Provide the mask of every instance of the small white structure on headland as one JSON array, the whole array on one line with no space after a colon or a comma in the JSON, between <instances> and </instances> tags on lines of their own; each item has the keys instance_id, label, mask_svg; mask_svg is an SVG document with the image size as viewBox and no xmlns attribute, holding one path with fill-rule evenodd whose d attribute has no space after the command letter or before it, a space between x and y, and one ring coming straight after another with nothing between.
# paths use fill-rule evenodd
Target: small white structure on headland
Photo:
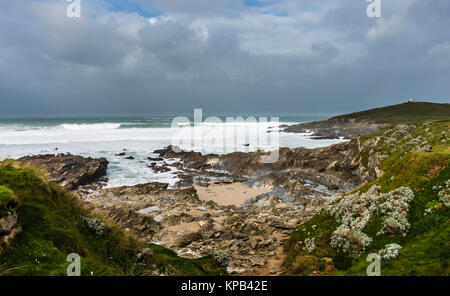
<instances>
[{"instance_id":1,"label":"small white structure on headland","mask_svg":"<svg viewBox=\"0 0 450 296\"><path fill-rule=\"evenodd\" d=\"M415 103L415 102L411 97L408 101L408 103Z\"/></svg>"}]
</instances>

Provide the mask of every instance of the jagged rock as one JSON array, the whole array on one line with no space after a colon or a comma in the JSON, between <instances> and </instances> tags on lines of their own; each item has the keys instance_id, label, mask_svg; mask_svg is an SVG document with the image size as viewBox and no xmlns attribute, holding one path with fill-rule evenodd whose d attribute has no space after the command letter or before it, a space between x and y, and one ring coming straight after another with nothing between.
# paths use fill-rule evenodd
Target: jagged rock
<instances>
[{"instance_id":1,"label":"jagged rock","mask_svg":"<svg viewBox=\"0 0 450 296\"><path fill-rule=\"evenodd\" d=\"M253 260L252 265L254 267L262 267L266 265L267 263L267 261L265 259L261 258L257 258Z\"/></svg>"},{"instance_id":2,"label":"jagged rock","mask_svg":"<svg viewBox=\"0 0 450 296\"><path fill-rule=\"evenodd\" d=\"M179 162L171 162L170 166L179 169L185 181L179 182L179 186L190 186L194 183L204 183L206 187L213 182L217 184L229 184L249 181L273 186L272 192L254 198L245 203L243 207L231 206L222 206L212 201L200 200L195 188L189 187L182 189L168 189L168 184L152 183L81 192L83 198L90 206L127 230L135 236L148 242L158 243L175 250L180 256L193 257L210 255L214 250L221 249L227 250L230 266L234 268L267 266L266 258L281 246L283 241L298 223L306 221L329 202L319 197L334 194L343 188L349 189L376 176L372 166L376 165L376 159L369 161L369 167L363 166L360 159L361 144L357 138L349 142L318 149L299 148L295 149L281 148L278 161L271 164L262 164L260 159L267 154L261 151L250 153L234 153L220 156L181 151L174 146L154 152L162 157L179 158ZM156 169L169 166L164 161L162 166L152 165Z\"/></svg>"},{"instance_id":3,"label":"jagged rock","mask_svg":"<svg viewBox=\"0 0 450 296\"><path fill-rule=\"evenodd\" d=\"M14 239L22 230L21 226L17 224L18 220L18 217L14 209L10 214L1 218L0 219L0 254L12 243Z\"/></svg>"},{"instance_id":4,"label":"jagged rock","mask_svg":"<svg viewBox=\"0 0 450 296\"><path fill-rule=\"evenodd\" d=\"M0 235L0 255L1 255L3 251L7 249L12 243L18 234L22 232L22 227L19 225L14 226L9 233L2 235Z\"/></svg>"},{"instance_id":5,"label":"jagged rock","mask_svg":"<svg viewBox=\"0 0 450 296\"><path fill-rule=\"evenodd\" d=\"M0 219L0 235L3 234L8 233L15 227L17 223L18 217L15 211L14 211L8 215L1 218Z\"/></svg>"},{"instance_id":6,"label":"jagged rock","mask_svg":"<svg viewBox=\"0 0 450 296\"><path fill-rule=\"evenodd\" d=\"M172 245L174 247L184 247L188 245L192 242L197 240L201 238L201 233L199 232L191 232L184 234L177 238Z\"/></svg>"},{"instance_id":7,"label":"jagged rock","mask_svg":"<svg viewBox=\"0 0 450 296\"><path fill-rule=\"evenodd\" d=\"M163 163L163 164L159 166L155 163L151 163L149 166L154 172L158 172L159 173L171 171L167 163Z\"/></svg>"},{"instance_id":8,"label":"jagged rock","mask_svg":"<svg viewBox=\"0 0 450 296\"><path fill-rule=\"evenodd\" d=\"M195 219L193 216L183 213L179 214L167 216L166 216L164 220L165 225L171 226L183 223L189 223L195 221Z\"/></svg>"},{"instance_id":9,"label":"jagged rock","mask_svg":"<svg viewBox=\"0 0 450 296\"><path fill-rule=\"evenodd\" d=\"M257 244L261 241L259 240L261 239L253 237L251 238L250 238L248 242L251 248L254 249L259 245Z\"/></svg>"},{"instance_id":10,"label":"jagged rock","mask_svg":"<svg viewBox=\"0 0 450 296\"><path fill-rule=\"evenodd\" d=\"M155 158L151 157L146 158L151 161L163 161L164 159L160 157Z\"/></svg>"},{"instance_id":11,"label":"jagged rock","mask_svg":"<svg viewBox=\"0 0 450 296\"><path fill-rule=\"evenodd\" d=\"M49 175L51 180L57 182L65 188L71 190L77 189L80 186L96 182L106 175L108 162L105 158L97 158L99 159L89 158L68 154L59 154L57 155L40 155L23 157L18 160L24 163L27 163L41 167L45 169Z\"/></svg>"},{"instance_id":12,"label":"jagged rock","mask_svg":"<svg viewBox=\"0 0 450 296\"><path fill-rule=\"evenodd\" d=\"M381 154L371 157L368 164L361 163L361 144L358 137L350 141L322 148L313 149L299 148L292 149L286 148L279 148L279 159L273 163L262 163L261 159L270 155L261 151L248 153L238 152L218 156L213 154L209 155L203 155L199 153L182 151L169 146L165 149L160 150L161 157L179 158L184 169L194 169L196 174L210 174L211 169L219 171L226 171L233 177L249 176L258 178L266 184L275 185L285 188L290 192L306 194L309 190L303 186L306 178L323 185L332 190L338 190L342 188L347 190L355 187L365 182L371 181L377 177L376 169L380 163Z\"/></svg>"},{"instance_id":13,"label":"jagged rock","mask_svg":"<svg viewBox=\"0 0 450 296\"><path fill-rule=\"evenodd\" d=\"M206 231L202 233L202 239L207 240L205 239L209 239L213 237L214 237L214 231Z\"/></svg>"},{"instance_id":14,"label":"jagged rock","mask_svg":"<svg viewBox=\"0 0 450 296\"><path fill-rule=\"evenodd\" d=\"M176 189L168 189L167 184L154 183L103 189L88 193L81 197L98 212L104 213L109 219L127 229L135 236L148 242L157 243L173 249L181 256L192 258L211 255L216 250L227 250L228 267L242 269L242 267L251 268L253 260L257 260L255 268L261 267L270 252L282 247L283 241L290 229L295 226L298 221L306 221L309 217L305 216L305 212L313 214L325 204L312 199L306 199L296 203L287 205L284 201L274 196L267 196L250 203L244 207L228 206L222 206L210 201L200 200L194 188ZM267 216L260 216L262 209L267 210ZM260 208L258 201L265 206Z\"/></svg>"},{"instance_id":15,"label":"jagged rock","mask_svg":"<svg viewBox=\"0 0 450 296\"><path fill-rule=\"evenodd\" d=\"M280 221L275 221L270 224L270 226L271 226L278 229L289 230L293 228L288 226L287 225Z\"/></svg>"},{"instance_id":16,"label":"jagged rock","mask_svg":"<svg viewBox=\"0 0 450 296\"><path fill-rule=\"evenodd\" d=\"M180 188L192 186L194 184L193 179L194 178L190 175L184 174L178 174L178 178L181 180L177 182L176 185L177 188Z\"/></svg>"},{"instance_id":17,"label":"jagged rock","mask_svg":"<svg viewBox=\"0 0 450 296\"><path fill-rule=\"evenodd\" d=\"M124 186L105 189L99 191L100 194L107 194L111 196L122 196L141 195L150 194L152 193L157 194L167 189L168 185L167 183L151 182L153 183L140 184L132 186Z\"/></svg>"}]
</instances>

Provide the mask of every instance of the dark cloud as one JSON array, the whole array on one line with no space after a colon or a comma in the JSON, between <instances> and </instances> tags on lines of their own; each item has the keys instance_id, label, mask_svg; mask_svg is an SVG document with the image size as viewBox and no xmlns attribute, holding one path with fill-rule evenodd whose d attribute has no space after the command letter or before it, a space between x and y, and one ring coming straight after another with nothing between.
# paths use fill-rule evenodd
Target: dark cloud
<instances>
[{"instance_id":1,"label":"dark cloud","mask_svg":"<svg viewBox=\"0 0 450 296\"><path fill-rule=\"evenodd\" d=\"M111 11L107 1L82 1L82 19L69 19L65 13L67 2L60 0L35 1L1 0L0 12L0 115L141 114L174 114L192 112L193 107L201 107L207 112L250 113L338 113L400 102L409 97L442 102L449 99L447 81L450 76L450 3L445 0L382 0L382 19L369 19L365 13L367 2L363 0L293 0L263 1L248 8L240 1L132 0L133 4L163 12L160 16L148 19L131 12Z\"/></svg>"}]
</instances>

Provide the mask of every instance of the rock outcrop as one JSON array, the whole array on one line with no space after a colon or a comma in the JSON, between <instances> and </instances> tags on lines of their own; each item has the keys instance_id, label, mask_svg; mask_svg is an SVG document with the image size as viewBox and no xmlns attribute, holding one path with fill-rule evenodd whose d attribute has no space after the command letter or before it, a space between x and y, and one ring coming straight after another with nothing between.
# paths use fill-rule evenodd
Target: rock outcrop
<instances>
[{"instance_id":1,"label":"rock outcrop","mask_svg":"<svg viewBox=\"0 0 450 296\"><path fill-rule=\"evenodd\" d=\"M51 180L56 182L68 190L75 190L80 186L90 184L101 180L106 175L108 162L105 158L87 158L80 156L68 154L60 154L56 155L40 155L23 157L18 160L21 162L44 168L49 175Z\"/></svg>"},{"instance_id":2,"label":"rock outcrop","mask_svg":"<svg viewBox=\"0 0 450 296\"><path fill-rule=\"evenodd\" d=\"M358 136L350 141L322 148L313 149L299 148L292 149L284 148L279 149L278 159L273 163L262 163L262 159L270 154L261 151L248 153L237 152L224 155L202 155L197 152L182 151L169 145L166 149L154 151L164 158L175 158L179 160L178 168L187 170L194 174L212 175L213 172L227 172L231 180L243 179L283 188L295 196L306 196L315 195L312 188L322 185L328 190L334 191L339 190L347 190L358 186L365 182L369 182L378 177L381 173L378 168L381 161L381 155L373 155L367 163L363 163L361 151L368 145L373 145L377 143L367 142L362 144Z\"/></svg>"},{"instance_id":3,"label":"rock outcrop","mask_svg":"<svg viewBox=\"0 0 450 296\"><path fill-rule=\"evenodd\" d=\"M12 210L11 213L0 218L0 255L4 252L13 241L17 235L18 234L22 231L22 229L20 225L18 225L18 217L15 210Z\"/></svg>"}]
</instances>

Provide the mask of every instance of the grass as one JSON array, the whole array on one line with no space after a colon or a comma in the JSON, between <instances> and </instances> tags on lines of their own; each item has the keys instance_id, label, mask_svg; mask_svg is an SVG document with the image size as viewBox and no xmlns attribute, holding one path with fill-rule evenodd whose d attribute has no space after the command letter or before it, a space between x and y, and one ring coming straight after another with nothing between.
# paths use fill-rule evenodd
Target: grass
<instances>
[{"instance_id":1,"label":"grass","mask_svg":"<svg viewBox=\"0 0 450 296\"><path fill-rule=\"evenodd\" d=\"M10 213L11 209L15 206L16 200L15 195L14 197L14 192L7 187L5 186L0 186L0 218Z\"/></svg>"},{"instance_id":2,"label":"grass","mask_svg":"<svg viewBox=\"0 0 450 296\"><path fill-rule=\"evenodd\" d=\"M450 244L448 240L450 229L450 209L443 207L438 198L436 188L443 185L445 181L450 179L450 156L449 149L450 145L442 140L442 133L448 133L450 126L448 121L441 121L430 124L419 123L412 126L408 133L400 134L397 127L388 127L373 134L361 137L362 144L362 163L367 163L367 159L373 154L378 153L386 156L380 166L385 172L383 176L351 192L365 192L374 185L380 185L383 192L389 192L402 186L410 187L415 192L415 197L410 205L408 219L411 226L406 236L396 235L375 235L381 228L381 216L373 215L363 230L369 237L374 238L367 251L356 260L347 256L330 246L330 239L333 232L338 226L334 218L324 211L317 214L310 220L297 228L286 243L287 255L284 262L285 275L303 275L312 273L336 275L365 275L368 264L365 259L369 253L375 253L384 248L386 244L397 243L402 246L398 258L382 262L382 275L450 275ZM417 147L407 143L420 136L433 148L433 152L415 152ZM303 249L300 242L313 237L315 241L316 249L310 254ZM332 259L333 267L324 272L324 268L320 265L321 259ZM425 210L431 208L437 209L431 214L425 216ZM372 139L377 139L376 144L364 146L364 143L376 143Z\"/></svg>"},{"instance_id":3,"label":"grass","mask_svg":"<svg viewBox=\"0 0 450 296\"><path fill-rule=\"evenodd\" d=\"M332 232L338 227L338 224L334 218L322 211L314 216L311 220L303 224L293 231L289 239L285 245L285 249L288 250L287 255L284 261L283 266L287 274L292 275L306 275L315 270L320 270L320 259L328 257L334 257L334 261L338 261L339 254L335 254L333 249L328 245L328 238L331 237ZM303 248L303 244L299 243L308 238L312 238L313 236L315 239L316 250L313 255L307 254Z\"/></svg>"},{"instance_id":4,"label":"grass","mask_svg":"<svg viewBox=\"0 0 450 296\"><path fill-rule=\"evenodd\" d=\"M449 161L450 155L438 153L410 153L399 159L393 162L391 167L383 166L386 170L385 174L376 180L367 184L358 189L359 192L364 192L374 185L380 185L382 189L382 192L388 192L402 186L410 187L413 191L417 191L428 182L430 177L436 172L449 165Z\"/></svg>"},{"instance_id":5,"label":"grass","mask_svg":"<svg viewBox=\"0 0 450 296\"><path fill-rule=\"evenodd\" d=\"M385 160L381 163L380 168L384 170L386 174L379 178L357 190L362 192L367 191L372 185L377 184L381 186L384 192L387 192L402 186L408 186L416 190L425 184L432 175L440 171L450 157L450 145L442 142L442 134L450 131L450 121L439 121L432 124L418 124L410 125L410 130L404 134L398 133L398 129L392 126L388 127L369 135L361 136L362 145L374 139L379 139L378 143L374 146L370 145L361 151L363 165L367 163L368 156L378 153L386 156ZM421 141L426 141L432 148L433 153L425 152L415 152L417 145L411 145L411 140L421 138Z\"/></svg>"},{"instance_id":6,"label":"grass","mask_svg":"<svg viewBox=\"0 0 450 296\"><path fill-rule=\"evenodd\" d=\"M126 235L121 228L104 221L107 227L103 234L99 235L87 227L81 220L80 216L94 217L91 212L84 207L76 196L64 190L59 186L46 180L41 171L31 167L23 167L14 161L6 161L0 164L0 189L2 202L14 197L19 205L16 211L23 230L0 257L0 275L9 275L46 276L65 275L67 266L71 263L66 261L67 255L74 252L81 256L81 269L82 275L93 275L97 276L110 275L149 275L155 269L166 274L179 275L217 275L224 274L222 270L216 266L213 258L204 258L193 260L178 257L175 253L160 246L145 244ZM154 253L152 262L142 262L137 255L145 246L151 248Z\"/></svg>"},{"instance_id":7,"label":"grass","mask_svg":"<svg viewBox=\"0 0 450 296\"><path fill-rule=\"evenodd\" d=\"M208 257L187 260L187 259L176 256L175 252L171 250L158 245L152 244L148 246L151 247L154 253L154 264L159 267L157 268L162 272L167 275L189 275L194 276L217 275L224 275L225 273L219 269L212 258Z\"/></svg>"}]
</instances>

